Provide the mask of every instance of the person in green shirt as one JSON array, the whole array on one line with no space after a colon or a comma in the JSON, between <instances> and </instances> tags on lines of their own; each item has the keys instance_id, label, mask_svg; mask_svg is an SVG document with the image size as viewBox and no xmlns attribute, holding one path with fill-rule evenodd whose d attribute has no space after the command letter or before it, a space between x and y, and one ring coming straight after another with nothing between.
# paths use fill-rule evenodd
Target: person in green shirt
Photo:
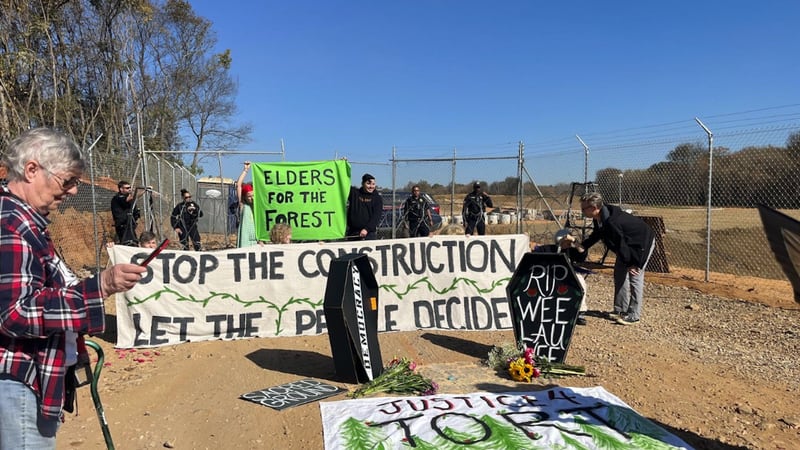
<instances>
[{"instance_id":1,"label":"person in green shirt","mask_svg":"<svg viewBox=\"0 0 800 450\"><path fill-rule=\"evenodd\" d=\"M254 214L254 197L253 184L244 182L246 175L250 168L250 162L246 161L242 172L236 183L237 198L239 203L239 225L237 237L237 247L241 248L255 245L263 243L256 238L256 228Z\"/></svg>"}]
</instances>

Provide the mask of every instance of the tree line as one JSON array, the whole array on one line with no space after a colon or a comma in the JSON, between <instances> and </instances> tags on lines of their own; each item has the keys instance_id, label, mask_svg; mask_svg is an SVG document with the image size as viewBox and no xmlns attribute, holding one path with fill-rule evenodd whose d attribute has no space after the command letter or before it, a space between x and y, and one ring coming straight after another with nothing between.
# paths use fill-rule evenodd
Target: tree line
<instances>
[{"instance_id":1,"label":"tree line","mask_svg":"<svg viewBox=\"0 0 800 450\"><path fill-rule=\"evenodd\" d=\"M217 40L209 21L197 15L186 0L167 0L163 2L147 0L0 0L0 148L6 149L8 142L25 129L38 126L59 128L85 147L95 142L94 152L136 157L142 148L167 152L164 159L183 162L179 151L190 151L191 157L190 170L199 174L203 151L234 147L249 140L252 125L235 123L237 85L229 73L233 59L230 50L214 53Z\"/></svg>"}]
</instances>

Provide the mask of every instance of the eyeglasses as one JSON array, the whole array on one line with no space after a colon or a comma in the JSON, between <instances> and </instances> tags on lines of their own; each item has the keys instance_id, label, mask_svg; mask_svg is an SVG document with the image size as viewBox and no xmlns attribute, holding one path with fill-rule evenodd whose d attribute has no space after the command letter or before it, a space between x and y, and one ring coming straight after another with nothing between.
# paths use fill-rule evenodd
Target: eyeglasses
<instances>
[{"instance_id":1,"label":"eyeglasses","mask_svg":"<svg viewBox=\"0 0 800 450\"><path fill-rule=\"evenodd\" d=\"M50 175L58 180L61 184L62 190L66 191L71 189L74 187L79 187L82 183L79 177L73 177L67 180L65 180L61 177L43 166L40 163L39 166Z\"/></svg>"},{"instance_id":2,"label":"eyeglasses","mask_svg":"<svg viewBox=\"0 0 800 450\"><path fill-rule=\"evenodd\" d=\"M189 199L193 198L191 197L193 196L184 196L183 198L184 200Z\"/></svg>"}]
</instances>

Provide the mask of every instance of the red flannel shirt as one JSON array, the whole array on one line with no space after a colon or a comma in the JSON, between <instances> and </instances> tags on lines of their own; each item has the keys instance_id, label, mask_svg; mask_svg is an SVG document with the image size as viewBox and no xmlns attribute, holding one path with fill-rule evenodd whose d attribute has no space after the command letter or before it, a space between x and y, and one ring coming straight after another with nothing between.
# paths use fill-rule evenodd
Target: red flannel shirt
<instances>
[{"instance_id":1,"label":"red flannel shirt","mask_svg":"<svg viewBox=\"0 0 800 450\"><path fill-rule=\"evenodd\" d=\"M67 287L61 267L65 267L56 252L47 230L48 220L20 199L4 189L0 194L0 374L7 375L19 380L34 390L41 400L41 414L52 419L60 417L64 399L65 361L65 329L78 333L101 333L105 326L105 311L97 275Z\"/></svg>"}]
</instances>

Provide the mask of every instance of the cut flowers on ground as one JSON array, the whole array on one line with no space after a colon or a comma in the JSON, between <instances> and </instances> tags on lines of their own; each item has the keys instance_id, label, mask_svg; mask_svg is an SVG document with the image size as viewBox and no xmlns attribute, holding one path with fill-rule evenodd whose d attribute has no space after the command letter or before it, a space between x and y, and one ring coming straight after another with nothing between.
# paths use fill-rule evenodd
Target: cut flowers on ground
<instances>
[{"instance_id":1,"label":"cut flowers on ground","mask_svg":"<svg viewBox=\"0 0 800 450\"><path fill-rule=\"evenodd\" d=\"M439 387L435 381L425 377L417 371L417 365L410 359L404 357L400 359L394 358L383 370L383 372L372 380L364 384L350 394L350 398L357 398L376 393L389 393L411 395L432 395L436 393Z\"/></svg>"},{"instance_id":2,"label":"cut flowers on ground","mask_svg":"<svg viewBox=\"0 0 800 450\"><path fill-rule=\"evenodd\" d=\"M543 356L534 356L532 348L527 348L521 344L507 344L500 347L493 347L488 354L487 364L496 370L502 372L507 372L514 381L529 382L536 378L542 377L583 376L586 372L585 367L552 362Z\"/></svg>"}]
</instances>

